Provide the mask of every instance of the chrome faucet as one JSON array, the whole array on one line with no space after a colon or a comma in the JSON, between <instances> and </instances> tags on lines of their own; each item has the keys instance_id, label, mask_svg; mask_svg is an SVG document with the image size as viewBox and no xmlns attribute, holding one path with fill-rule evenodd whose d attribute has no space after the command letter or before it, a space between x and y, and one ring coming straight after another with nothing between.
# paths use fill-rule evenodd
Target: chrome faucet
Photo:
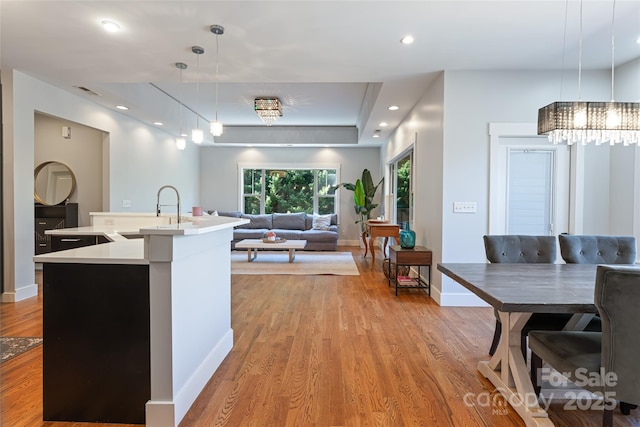
<instances>
[{"instance_id":1,"label":"chrome faucet","mask_svg":"<svg viewBox=\"0 0 640 427\"><path fill-rule=\"evenodd\" d=\"M160 202L160 195L163 189L168 188L170 188L174 190L176 194L177 198L177 223L180 224L180 197L177 188L171 185L164 185L158 190L157 197L157 205L156 212L157 216L160 216L161 210L161 206L173 206L171 205L161 205Z\"/></svg>"}]
</instances>

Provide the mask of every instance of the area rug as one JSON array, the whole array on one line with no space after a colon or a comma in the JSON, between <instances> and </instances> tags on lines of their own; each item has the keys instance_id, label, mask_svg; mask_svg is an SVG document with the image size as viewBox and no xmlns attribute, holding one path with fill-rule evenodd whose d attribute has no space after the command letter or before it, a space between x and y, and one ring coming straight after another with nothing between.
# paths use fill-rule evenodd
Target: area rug
<instances>
[{"instance_id":1,"label":"area rug","mask_svg":"<svg viewBox=\"0 0 640 427\"><path fill-rule=\"evenodd\" d=\"M288 263L288 251L259 251L256 259L251 262L247 262L247 251L234 251L231 255L231 274L263 275L268 274L301 275L360 275L351 253L347 252L305 252L297 251L293 263Z\"/></svg>"},{"instance_id":2,"label":"area rug","mask_svg":"<svg viewBox=\"0 0 640 427\"><path fill-rule=\"evenodd\" d=\"M0 364L11 359L16 356L36 347L42 343L42 338L30 337L0 337Z\"/></svg>"}]
</instances>

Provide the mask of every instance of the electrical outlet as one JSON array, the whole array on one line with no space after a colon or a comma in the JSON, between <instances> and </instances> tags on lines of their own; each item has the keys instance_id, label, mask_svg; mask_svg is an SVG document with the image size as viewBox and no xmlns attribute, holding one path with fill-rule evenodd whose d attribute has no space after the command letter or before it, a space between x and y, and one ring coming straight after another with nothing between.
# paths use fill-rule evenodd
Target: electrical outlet
<instances>
[{"instance_id":1,"label":"electrical outlet","mask_svg":"<svg viewBox=\"0 0 640 427\"><path fill-rule=\"evenodd\" d=\"M131 200L123 200L122 203L122 207L124 208L128 208L132 207Z\"/></svg>"},{"instance_id":2,"label":"electrical outlet","mask_svg":"<svg viewBox=\"0 0 640 427\"><path fill-rule=\"evenodd\" d=\"M454 206L453 209L454 213L476 213L477 211L477 207L476 202L454 202Z\"/></svg>"}]
</instances>

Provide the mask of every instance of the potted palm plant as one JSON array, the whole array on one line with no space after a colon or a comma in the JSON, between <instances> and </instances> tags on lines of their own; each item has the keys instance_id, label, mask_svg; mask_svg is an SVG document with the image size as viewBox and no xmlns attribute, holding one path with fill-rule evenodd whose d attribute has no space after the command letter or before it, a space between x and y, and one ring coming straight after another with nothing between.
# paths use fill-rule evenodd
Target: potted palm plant
<instances>
[{"instance_id":1,"label":"potted palm plant","mask_svg":"<svg viewBox=\"0 0 640 427\"><path fill-rule=\"evenodd\" d=\"M354 209L359 218L354 222L360 224L361 232L365 233L365 221L369 219L372 211L379 205L373 202L378 187L384 182L384 176L377 185L374 186L370 172L368 169L364 169L362 173L362 177L354 183L340 183L334 188L338 189L342 187L354 192Z\"/></svg>"}]
</instances>

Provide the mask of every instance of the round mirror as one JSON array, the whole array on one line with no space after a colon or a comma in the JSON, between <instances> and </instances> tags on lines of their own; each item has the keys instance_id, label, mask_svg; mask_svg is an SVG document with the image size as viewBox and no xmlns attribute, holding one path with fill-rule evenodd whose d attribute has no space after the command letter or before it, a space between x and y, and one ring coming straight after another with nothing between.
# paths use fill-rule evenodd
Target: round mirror
<instances>
[{"instance_id":1,"label":"round mirror","mask_svg":"<svg viewBox=\"0 0 640 427\"><path fill-rule=\"evenodd\" d=\"M75 189L76 183L74 174L68 166L60 162L54 161L48 161L37 166L34 171L34 197L37 202L46 205L57 205L69 200Z\"/></svg>"}]
</instances>

